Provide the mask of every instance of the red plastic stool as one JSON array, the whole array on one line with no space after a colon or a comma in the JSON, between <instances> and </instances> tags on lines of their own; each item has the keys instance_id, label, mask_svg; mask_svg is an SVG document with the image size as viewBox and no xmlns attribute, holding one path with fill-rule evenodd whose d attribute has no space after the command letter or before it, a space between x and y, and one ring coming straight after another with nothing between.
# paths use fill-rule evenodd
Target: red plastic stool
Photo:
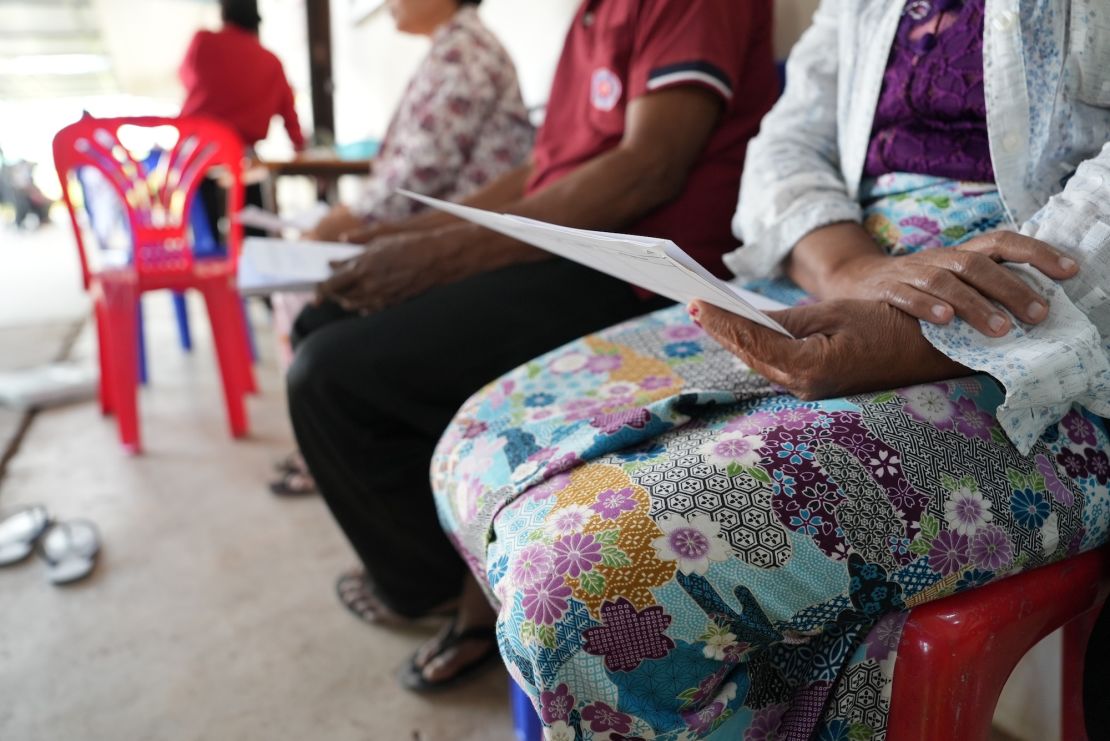
<instances>
[{"instance_id":1,"label":"red plastic stool","mask_svg":"<svg viewBox=\"0 0 1110 741\"><path fill-rule=\"evenodd\" d=\"M994 710L1005 683L1022 657L1040 640L1063 626L1062 717L1061 738L1065 741L1085 741L1082 698L1083 663L1086 645L1110 580L1110 550L1103 548L913 609L905 625L896 663L887 737L888 741L932 741L937 740L986 741L990 736Z\"/></svg>"}]
</instances>

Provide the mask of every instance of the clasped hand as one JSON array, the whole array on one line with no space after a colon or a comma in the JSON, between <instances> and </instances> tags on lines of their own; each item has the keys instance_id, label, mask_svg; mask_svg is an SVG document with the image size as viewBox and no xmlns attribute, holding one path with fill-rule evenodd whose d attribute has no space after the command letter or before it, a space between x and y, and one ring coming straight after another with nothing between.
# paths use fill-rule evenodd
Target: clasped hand
<instances>
[{"instance_id":1,"label":"clasped hand","mask_svg":"<svg viewBox=\"0 0 1110 741\"><path fill-rule=\"evenodd\" d=\"M708 333L757 372L804 400L889 389L968 375L969 370L936 350L924 337L917 319L944 325L958 316L987 336L1000 337L1011 329L1011 319L999 306L1031 325L1043 321L1049 310L1046 300L1003 263L1026 263L1056 281L1071 278L1079 271L1076 262L1044 242L1012 232L997 232L970 240L959 247L934 249L896 258L870 252L845 261L831 273L823 303L770 313L798 339L792 339L703 302L691 303L690 312Z\"/></svg>"},{"instance_id":2,"label":"clasped hand","mask_svg":"<svg viewBox=\"0 0 1110 741\"><path fill-rule=\"evenodd\" d=\"M429 237L400 234L377 238L367 245L363 253L352 258L332 263L333 276L320 284L317 290L318 299L334 301L348 311L364 313L376 312L424 292L435 284L437 263Z\"/></svg>"},{"instance_id":3,"label":"clasped hand","mask_svg":"<svg viewBox=\"0 0 1110 741\"><path fill-rule=\"evenodd\" d=\"M1000 305L1020 320L1032 324L1042 322L1049 312L1048 303L1004 263L1026 263L1056 281L1073 277L1079 269L1076 262L1044 242L1015 233L999 231L972 239L958 247L929 249L910 255L891 257L876 253L863 255L846 261L835 270L830 281L829 298L852 298L882 301L924 321L945 325L957 315L986 336L999 337L1011 330L1011 319L994 304Z\"/></svg>"}]
</instances>

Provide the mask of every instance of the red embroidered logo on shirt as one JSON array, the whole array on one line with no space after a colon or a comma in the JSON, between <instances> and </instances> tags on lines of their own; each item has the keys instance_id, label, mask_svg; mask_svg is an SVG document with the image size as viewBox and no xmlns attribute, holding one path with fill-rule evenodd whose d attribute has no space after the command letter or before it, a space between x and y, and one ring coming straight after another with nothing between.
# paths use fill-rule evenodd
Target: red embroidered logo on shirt
<instances>
[{"instance_id":1,"label":"red embroidered logo on shirt","mask_svg":"<svg viewBox=\"0 0 1110 741\"><path fill-rule=\"evenodd\" d=\"M612 111L620 100L623 90L621 81L616 74L607 68L598 68L593 74L591 84L591 104L599 110L606 112Z\"/></svg>"}]
</instances>

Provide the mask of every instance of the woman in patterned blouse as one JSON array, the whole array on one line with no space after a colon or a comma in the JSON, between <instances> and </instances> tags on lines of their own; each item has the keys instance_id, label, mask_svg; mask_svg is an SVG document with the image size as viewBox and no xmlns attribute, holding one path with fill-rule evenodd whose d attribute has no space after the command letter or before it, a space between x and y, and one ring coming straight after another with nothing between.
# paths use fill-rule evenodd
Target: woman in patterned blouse
<instances>
[{"instance_id":1,"label":"woman in patterned blouse","mask_svg":"<svg viewBox=\"0 0 1110 741\"><path fill-rule=\"evenodd\" d=\"M422 209L421 205L394 192L399 188L445 199L461 199L528 159L534 136L520 92L514 65L505 49L479 18L476 8L482 0L390 0L388 4L399 32L430 37L433 46L414 74L392 119L362 195L355 203L337 208L314 229L315 237L328 240L372 223L400 221Z\"/></svg>"},{"instance_id":2,"label":"woman in patterned blouse","mask_svg":"<svg viewBox=\"0 0 1110 741\"><path fill-rule=\"evenodd\" d=\"M476 8L482 0L390 0L388 5L399 31L431 38L432 47L412 77L391 122L362 193L356 203L335 207L305 238L327 241L388 230L390 223L410 218L425 207L395 191L404 189L447 200L461 200L526 161L531 152L534 135L521 95L513 61L497 39L480 20ZM291 356L291 341L295 320L312 297L309 293L275 295L275 324L287 361ZM314 492L314 482L296 452L282 462L280 476L270 487L277 494L302 494Z\"/></svg>"}]
</instances>

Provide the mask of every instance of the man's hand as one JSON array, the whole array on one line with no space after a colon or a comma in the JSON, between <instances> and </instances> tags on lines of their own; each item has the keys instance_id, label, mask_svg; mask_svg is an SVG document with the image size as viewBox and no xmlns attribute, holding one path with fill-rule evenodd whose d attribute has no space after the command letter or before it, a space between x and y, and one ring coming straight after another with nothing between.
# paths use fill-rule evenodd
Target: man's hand
<instances>
[{"instance_id":1,"label":"man's hand","mask_svg":"<svg viewBox=\"0 0 1110 741\"><path fill-rule=\"evenodd\" d=\"M705 331L754 370L801 399L812 400L890 389L965 376L971 373L967 368L949 359L929 344L922 334L917 320L884 302L856 300L830 300L818 304L769 313L798 339L793 339L701 301L695 301L689 307L690 313Z\"/></svg>"},{"instance_id":2,"label":"man's hand","mask_svg":"<svg viewBox=\"0 0 1110 741\"><path fill-rule=\"evenodd\" d=\"M364 224L342 232L337 235L336 241L345 243L356 244L367 244L383 236L393 233L399 233L406 230L398 228L393 228L383 223L376 223L371 225Z\"/></svg>"},{"instance_id":3,"label":"man's hand","mask_svg":"<svg viewBox=\"0 0 1110 741\"><path fill-rule=\"evenodd\" d=\"M332 242L340 241L341 235L366 226L365 220L353 213L347 206L340 205L331 209L313 228L302 235L305 240Z\"/></svg>"},{"instance_id":4,"label":"man's hand","mask_svg":"<svg viewBox=\"0 0 1110 741\"><path fill-rule=\"evenodd\" d=\"M986 336L1001 337L1011 329L1011 319L998 308L998 304L1026 323L1037 324L1047 316L1049 308L1046 301L1004 263L1022 263L1030 265L1054 280L1067 280L1079 271L1076 262L1044 242L1015 233L1000 231L975 238L958 247L931 249L909 255L892 257L870 250L840 262L825 280L822 298L848 298L882 301L919 319L944 325L958 315Z\"/></svg>"},{"instance_id":5,"label":"man's hand","mask_svg":"<svg viewBox=\"0 0 1110 741\"><path fill-rule=\"evenodd\" d=\"M387 236L373 241L361 255L333 264L334 275L318 286L318 299L334 301L348 311L365 313L376 312L424 292L439 282L440 261L436 259L441 247L433 232Z\"/></svg>"}]
</instances>

